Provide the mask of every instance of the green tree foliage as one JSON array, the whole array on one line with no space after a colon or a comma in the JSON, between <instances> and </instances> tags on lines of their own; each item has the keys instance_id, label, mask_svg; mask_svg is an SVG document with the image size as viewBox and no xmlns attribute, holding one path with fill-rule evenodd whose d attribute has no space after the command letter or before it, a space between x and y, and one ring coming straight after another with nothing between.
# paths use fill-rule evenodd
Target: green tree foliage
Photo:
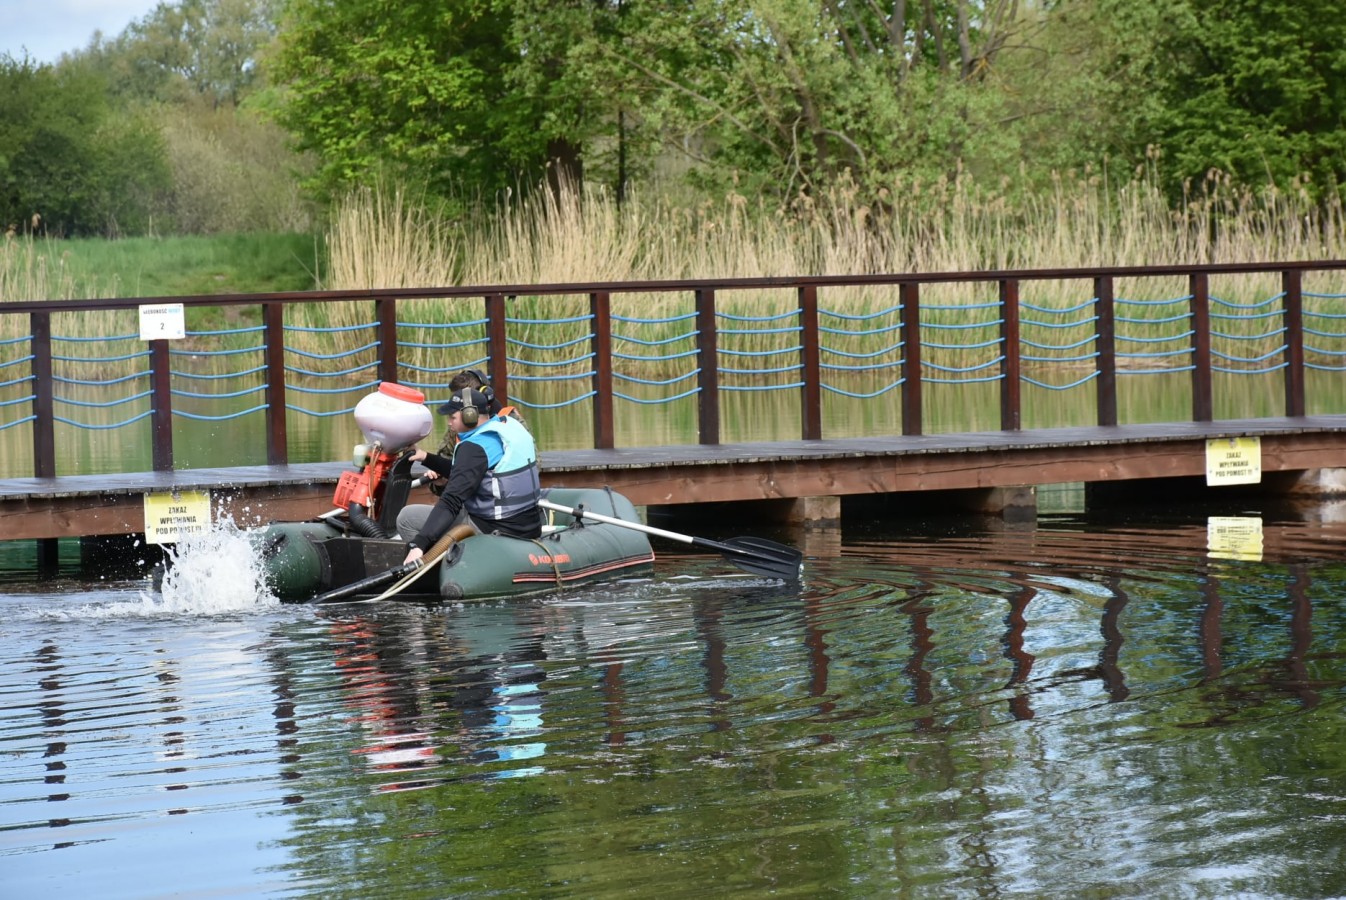
<instances>
[{"instance_id":1,"label":"green tree foliage","mask_svg":"<svg viewBox=\"0 0 1346 900\"><path fill-rule=\"evenodd\" d=\"M284 131L252 108L265 98L262 59L275 34L275 0L185 0L160 4L111 40L96 35L87 48L49 67L12 63L6 71L5 97L0 99L0 130L11 131L0 176L7 198L2 208L10 221L23 224L39 211L51 234L198 234L255 230L274 231L305 230L311 221L312 206L299 195L296 173L305 162L290 152Z\"/></svg>"},{"instance_id":2,"label":"green tree foliage","mask_svg":"<svg viewBox=\"0 0 1346 900\"><path fill-rule=\"evenodd\" d=\"M418 0L400 5L395 16L381 0L295 0L289 6L274 71L286 90L279 120L296 135L300 148L314 152L320 161L316 185L328 193L369 181L382 172L424 183L436 191L448 192L458 177L478 185L499 185L510 153L500 139L507 123L517 114L517 104L508 104L502 74L511 57L506 44L510 25L507 11L486 0L445 2Z\"/></svg>"},{"instance_id":3,"label":"green tree foliage","mask_svg":"<svg viewBox=\"0 0 1346 900\"><path fill-rule=\"evenodd\" d=\"M1161 152L1174 199L1181 198L1186 183L1204 178L1214 169L1244 185L1289 185L1307 176L1315 193L1346 186L1346 9L1339 0L1187 0L1147 10L1123 0L1105 0L1104 7L1120 21L1135 22L1132 32L1143 37L1137 50L1117 58L1143 67L1150 97L1133 106L1118 109L1119 118L1128 119L1129 131L1120 152L1134 157L1150 146Z\"/></svg>"},{"instance_id":4,"label":"green tree foliage","mask_svg":"<svg viewBox=\"0 0 1346 900\"><path fill-rule=\"evenodd\" d=\"M600 176L619 182L626 176L623 155L637 129L624 123L623 103L630 103L609 59L595 50L603 42L620 40L623 9L601 0L412 0L391 17L380 0L294 0L287 7L273 70L281 99L279 120L296 135L300 147L321 160L314 186L328 197L387 173L423 186L444 197L464 190L487 193L537 181L546 171L554 182L564 176L579 182L590 159L600 162Z\"/></svg>"},{"instance_id":5,"label":"green tree foliage","mask_svg":"<svg viewBox=\"0 0 1346 900\"><path fill-rule=\"evenodd\" d=\"M711 181L742 178L781 195L813 190L847 173L877 183L914 168L933 177L950 172L976 143L997 133L982 126L994 116L995 94L986 88L986 73L1020 25L1016 4L1004 0L898 3L890 10L831 1L820 11L812 0L699 0L673 5L626 0L455 0L451 3L413 2L393 18L377 0L294 0L288 8L276 72L287 93L281 120L324 162L320 182L329 193L388 169L443 191L453 184L490 189L530 180L549 164L577 177L587 166L620 191L632 173L649 171L663 147L679 150Z\"/></svg>"},{"instance_id":6,"label":"green tree foliage","mask_svg":"<svg viewBox=\"0 0 1346 900\"><path fill-rule=\"evenodd\" d=\"M640 94L662 122L670 145L694 159L700 177L784 195L815 192L842 179L876 187L902 177L911 180L951 175L961 161L1000 141L1000 131L986 126L997 118L1004 99L986 81L1009 40L1026 29L1012 2L967 0L945 3L852 4L833 0L822 5L804 0L695 0L685 5L642 4L637 8L644 22L621 43L603 48L621 61L627 81L642 85Z\"/></svg>"},{"instance_id":7,"label":"green tree foliage","mask_svg":"<svg viewBox=\"0 0 1346 900\"><path fill-rule=\"evenodd\" d=\"M115 39L95 42L74 60L102 71L116 96L132 101L193 102L202 99L216 105L237 105L262 84L260 57L274 38L277 0L179 0L173 3L161 2L147 16L133 22Z\"/></svg>"},{"instance_id":8,"label":"green tree foliage","mask_svg":"<svg viewBox=\"0 0 1346 900\"><path fill-rule=\"evenodd\" d=\"M630 111L639 107L602 48L624 41L628 20L626 3L603 0L511 0L509 47L511 58L504 72L505 104L518 115L503 120L503 138L517 172L526 177L542 163L553 185L565 176L577 184L586 177L614 185L619 193L637 164L630 159L631 147L639 145L638 154L645 156L658 140L640 127Z\"/></svg>"},{"instance_id":9,"label":"green tree foliage","mask_svg":"<svg viewBox=\"0 0 1346 900\"><path fill-rule=\"evenodd\" d=\"M106 83L94 72L77 66L55 67L0 56L0 225L37 226L40 232L58 235L116 235L146 231L154 208L169 184L161 137L151 121L112 107Z\"/></svg>"}]
</instances>

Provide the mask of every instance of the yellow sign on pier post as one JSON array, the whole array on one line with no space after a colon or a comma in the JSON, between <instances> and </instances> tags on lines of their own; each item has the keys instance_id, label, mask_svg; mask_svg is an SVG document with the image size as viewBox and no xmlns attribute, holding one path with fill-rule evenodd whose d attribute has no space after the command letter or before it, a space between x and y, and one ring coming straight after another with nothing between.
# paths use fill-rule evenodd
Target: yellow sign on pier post
<instances>
[{"instance_id":1,"label":"yellow sign on pier post","mask_svg":"<svg viewBox=\"0 0 1346 900\"><path fill-rule=\"evenodd\" d=\"M1206 443L1206 484L1212 486L1260 483L1262 471L1260 437L1246 437L1209 439Z\"/></svg>"},{"instance_id":2,"label":"yellow sign on pier post","mask_svg":"<svg viewBox=\"0 0 1346 900\"><path fill-rule=\"evenodd\" d=\"M210 493L202 491L184 491L169 493L149 493L144 495L144 514L146 543L153 544L177 543L187 536L205 534L211 527Z\"/></svg>"}]
</instances>

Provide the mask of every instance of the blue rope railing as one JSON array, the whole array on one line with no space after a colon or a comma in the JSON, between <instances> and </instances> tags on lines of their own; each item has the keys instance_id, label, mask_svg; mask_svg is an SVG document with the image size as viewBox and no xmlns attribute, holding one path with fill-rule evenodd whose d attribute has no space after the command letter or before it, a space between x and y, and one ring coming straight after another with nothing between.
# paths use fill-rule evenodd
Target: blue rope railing
<instances>
[{"instance_id":1,"label":"blue rope railing","mask_svg":"<svg viewBox=\"0 0 1346 900\"><path fill-rule=\"evenodd\" d=\"M699 394L704 364L713 365L717 391L741 393L791 391L804 387L803 309L791 304L758 315L716 310L718 347L713 360L702 361L696 311L650 317L611 314L611 375L626 391L613 391L613 398L643 405L675 403ZM955 385L1001 381L1012 350L1023 383L1046 390L1069 391L1099 379L1099 299L1093 296L1019 302L1017 346L1004 347L1004 301L920 304L921 383ZM592 401L599 368L592 348L597 337L592 313L577 315L504 317L512 403L540 411ZM866 312L819 307L815 365L822 390L839 397L873 400L909 383L906 310L901 302ZM226 410L265 391L266 366L255 362L271 348L249 337L275 334L261 325L187 332L190 344L169 346L171 395L189 402L171 413L186 420L224 421L272 409L267 403ZM285 346L281 364L291 396L323 398L316 403L285 403L286 412L320 418L350 414L349 397L377 388L381 351L378 321L334 326L282 325L281 333L320 337L305 347ZM71 408L107 411L153 399L145 386L153 371L133 368L150 355L133 332L108 336L52 335L52 384L63 389L52 401ZM1188 372L1197 368L1192 294L1174 297L1113 299L1113 338L1118 377ZM1289 299L1284 291L1246 302L1209 294L1209 367L1213 373L1259 376L1289 366ZM445 394L450 376L466 368L488 368L491 319L477 318L460 322L397 321L399 381L430 396ZM1324 372L1346 371L1346 293L1301 291L1304 368ZM0 409L0 431L35 421L33 334L0 338L0 351L13 347L18 355L0 361ZM148 408L118 422L81 422L59 415L52 418L71 427L105 430L125 427L154 413ZM111 399L101 393L125 384L137 385L131 393Z\"/></svg>"},{"instance_id":2,"label":"blue rope railing","mask_svg":"<svg viewBox=\"0 0 1346 900\"><path fill-rule=\"evenodd\" d=\"M850 372L874 372L886 369L903 369L906 361L902 355L906 342L903 336L876 349L844 349L839 345L845 341L865 343L874 336L902 331L902 321L891 321L890 317L902 315L903 307L901 303L868 313L844 313L834 309L819 308L819 371L828 374L829 379L820 379L820 387L824 392L854 399L872 399L883 395L901 386L906 380L904 375L871 391L858 390L852 387L844 387L831 379ZM826 362L820 360L830 358L876 360L865 364ZM836 319L843 323L853 323L853 327L841 328L822 324L823 317ZM886 322L873 327L860 327L880 320ZM829 335L829 341L824 344L823 337Z\"/></svg>"}]
</instances>

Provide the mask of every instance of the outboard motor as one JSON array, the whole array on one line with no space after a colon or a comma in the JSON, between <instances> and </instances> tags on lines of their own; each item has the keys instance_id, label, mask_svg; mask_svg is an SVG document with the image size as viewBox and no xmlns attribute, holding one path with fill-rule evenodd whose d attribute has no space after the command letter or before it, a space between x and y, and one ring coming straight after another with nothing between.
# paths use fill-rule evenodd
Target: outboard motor
<instances>
[{"instance_id":1,"label":"outboard motor","mask_svg":"<svg viewBox=\"0 0 1346 900\"><path fill-rule=\"evenodd\" d=\"M352 527L366 537L388 538L388 529L395 528L395 517L405 503L410 489L409 462L398 464L403 452L427 436L432 428L431 414L424 404L424 395L418 391L392 382L382 382L376 392L365 397L355 406L354 415L366 442L354 447L353 462L359 471L342 473L335 492L334 505L347 511Z\"/></svg>"}]
</instances>

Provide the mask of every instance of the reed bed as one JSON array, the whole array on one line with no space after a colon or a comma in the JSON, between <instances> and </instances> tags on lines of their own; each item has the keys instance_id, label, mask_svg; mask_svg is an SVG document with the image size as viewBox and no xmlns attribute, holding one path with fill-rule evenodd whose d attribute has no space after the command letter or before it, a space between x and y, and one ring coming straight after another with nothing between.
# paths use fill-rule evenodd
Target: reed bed
<instances>
[{"instance_id":1,"label":"reed bed","mask_svg":"<svg viewBox=\"0 0 1346 900\"><path fill-rule=\"evenodd\" d=\"M930 183L897 184L871 205L844 184L822 196L783 206L735 193L687 207L636 193L620 204L601 188L542 190L448 218L423 198L392 186L356 191L333 209L326 237L328 259L318 287L348 289L857 274L1327 259L1346 258L1346 217L1339 201L1315 206L1303 190L1245 190L1215 176L1194 187L1180 208L1173 209L1143 168L1119 184L1101 172L1062 173L1050 192L1019 198L1012 183L984 186L965 174ZM852 402L893 396L903 359L896 287L868 286L820 289L825 387ZM995 284L965 282L922 287L923 354L932 415L943 415L945 393L993 391L1000 349ZM317 395L349 391L351 400L376 378L372 303L355 301L287 307L293 404L319 414L351 404ZM694 298L690 292L613 294L619 390L638 402L679 395L694 386ZM541 405L587 391L588 297L523 296L509 302L511 392ZM1047 279L1021 284L1027 404L1050 418L1058 402L1052 392L1075 386L1093 370L1090 282ZM720 290L721 387L786 389L798 381L798 302L793 290ZM407 383L441 387L457 369L485 362L483 307L478 298L399 301L400 357ZM1181 316L1189 288L1183 278L1129 278L1116 281L1120 337L1159 354L1185 346ZM74 279L63 267L56 242L18 239L0 245L0 300L108 296L119 286ZM1243 349L1216 339L1215 348L1249 360L1274 351L1280 341L1259 311L1281 289L1277 275L1212 277L1210 287L1223 331ZM106 343L73 343L67 355L85 357L105 377L122 377L143 368L142 360L111 360L121 342L106 339L135 332L135 313L59 316L58 332L68 338L102 338ZM256 364L261 351L242 357L205 355L212 348L233 351L260 343L256 335L209 335L174 349L202 348L202 357L175 358L174 367L203 374ZM1346 310L1342 275L1319 272L1304 281L1319 311L1333 317ZM1127 370L1162 369L1165 357L1138 353L1120 362ZM3 316L3 337L26 335L27 317ZM1320 354L1317 361L1340 365L1340 357ZM233 402L241 409L256 401L249 395ZM1342 342L1322 341L1329 354Z\"/></svg>"},{"instance_id":2,"label":"reed bed","mask_svg":"<svg viewBox=\"0 0 1346 900\"><path fill-rule=\"evenodd\" d=\"M1010 268L1055 268L1342 258L1346 253L1346 219L1339 201L1316 206L1304 191L1246 190L1217 175L1194 187L1180 209L1171 209L1151 172L1142 169L1118 186L1099 172L1060 175L1051 192L1011 201L1012 183L989 188L964 175L928 184L896 184L877 205L865 205L844 184L825 196L783 207L735 194L687 208L636 195L620 205L601 188L537 192L450 222L397 191L361 191L337 207L330 232L329 288L467 284L541 284L760 276L973 271ZM587 297L522 297L510 303L511 336L529 347L511 365L554 364L574 357L573 344L587 333ZM720 291L717 308L734 335L720 347L767 361L798 344L785 316L798 305L791 291ZM879 313L897 307L896 288L827 288L819 293L826 325L867 316L854 337L836 337L834 365L850 354L874 354L892 342ZM663 356L693 347L684 317L694 308L690 293L614 294L612 310L646 341L664 341ZM994 284L931 285L922 290L923 313L934 326L968 329L947 344L984 342L994 327ZM410 302L400 307L400 321L443 328L480 319L479 300ZM1117 298L1141 302L1138 318L1163 318L1160 300L1188 295L1183 278L1119 279ZM1251 310L1281 289L1274 274L1214 278L1211 293L1234 308ZM1080 280L1025 283L1023 299L1045 309L1066 310L1090 299L1091 285ZM924 358L933 365L964 369L987 360L986 348L951 347L928 350ZM335 327L371 321L366 306L350 304L309 313ZM1026 339L1074 343L1091 333L1084 322L1060 334L1025 326ZM404 357L413 366L443 365L443 352L430 349ZM1255 335L1260 325L1252 314L1227 325L1230 335ZM671 362L648 374L668 378L678 374L679 365ZM1323 278L1326 293L1341 290L1339 279ZM579 360L562 368L578 376L586 364ZM470 347L461 355L476 360L481 348Z\"/></svg>"},{"instance_id":3,"label":"reed bed","mask_svg":"<svg viewBox=\"0 0 1346 900\"><path fill-rule=\"evenodd\" d=\"M60 391L80 402L95 403L93 395L100 388L147 369L148 361L135 355L142 351L135 311L108 311L89 313L61 313L52 317L54 375L62 381ZM76 275L69 266L59 241L27 237L0 239L0 300L63 299L115 297L116 278L99 279ZM9 315L0 318L0 402L10 406L33 393L31 381L23 377L27 370L21 363L31 352L26 339L30 330L29 316ZM120 416L129 408L131 416L143 411L144 403L129 399L114 413L106 404L94 413L94 417Z\"/></svg>"}]
</instances>

